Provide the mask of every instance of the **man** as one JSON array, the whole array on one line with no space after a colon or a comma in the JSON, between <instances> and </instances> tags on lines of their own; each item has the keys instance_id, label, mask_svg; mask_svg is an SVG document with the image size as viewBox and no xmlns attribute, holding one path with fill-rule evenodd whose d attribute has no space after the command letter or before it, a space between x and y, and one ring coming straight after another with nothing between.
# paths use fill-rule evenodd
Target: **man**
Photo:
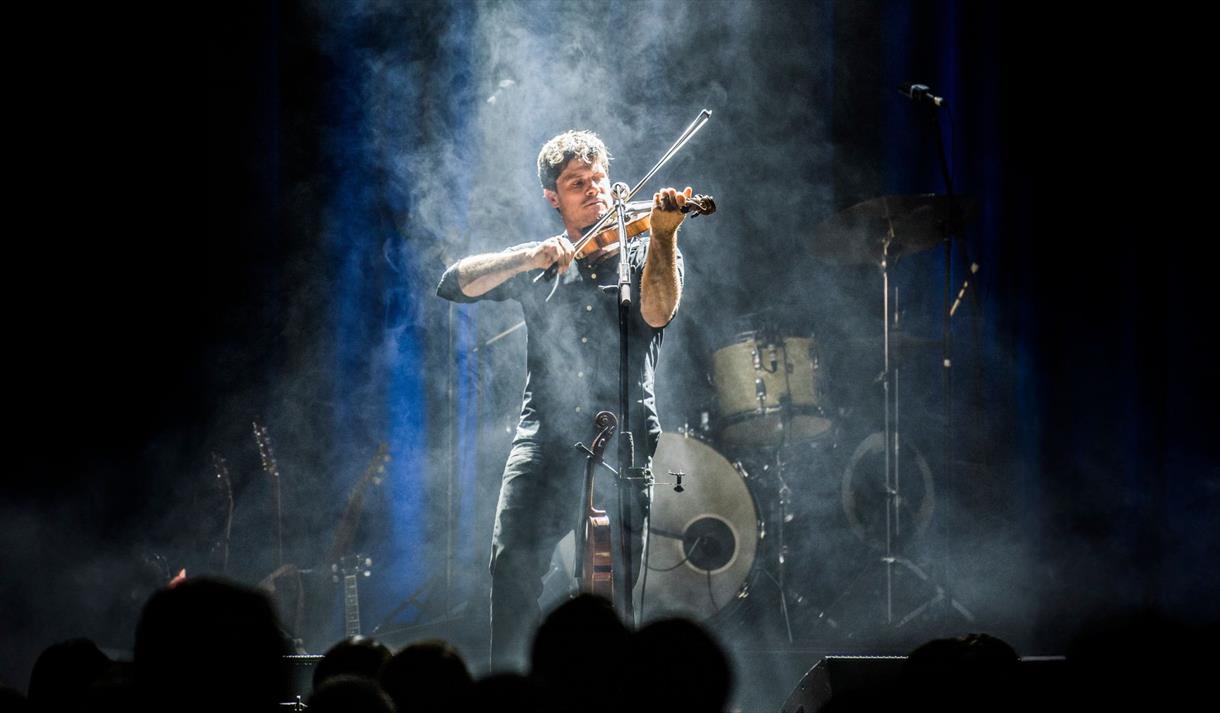
<instances>
[{"instance_id":1,"label":"man","mask_svg":"<svg viewBox=\"0 0 1220 713\"><path fill-rule=\"evenodd\" d=\"M588 443L593 433L593 416L600 410L618 411L618 311L616 291L601 288L617 284L618 255L595 264L574 260L573 242L612 206L608 151L595 133L569 130L544 144L538 158L538 174L544 197L561 217L565 232L548 239L462 259L445 271L437 294L457 302L515 299L522 304L528 334L527 375L521 418L504 470L493 535L492 562L492 659L498 666L519 663L526 643L540 619L538 599L555 544L580 521L584 458L572 445L578 441ZM629 419L635 439L637 466L651 456L661 433L652 385L664 328L676 314L682 290L683 265L675 239L691 189L679 192L669 187L653 195L650 237L634 239L627 251L633 281L629 323ZM648 503L644 486L639 486L627 505L633 573L637 575ZM533 282L535 273L555 264L561 284L549 302L545 301L553 286L547 281ZM612 444L605 453L611 462L616 449Z\"/></svg>"}]
</instances>

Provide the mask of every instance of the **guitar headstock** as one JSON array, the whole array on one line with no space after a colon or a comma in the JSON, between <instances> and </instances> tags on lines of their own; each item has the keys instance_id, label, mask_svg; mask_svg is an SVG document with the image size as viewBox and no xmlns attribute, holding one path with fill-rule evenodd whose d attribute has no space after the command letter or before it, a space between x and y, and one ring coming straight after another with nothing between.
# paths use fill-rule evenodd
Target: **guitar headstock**
<instances>
[{"instance_id":1,"label":"guitar headstock","mask_svg":"<svg viewBox=\"0 0 1220 713\"><path fill-rule=\"evenodd\" d=\"M256 422L252 423L254 436L257 446L263 470L274 479L279 479L278 465L276 461L269 434L267 427Z\"/></svg>"},{"instance_id":2,"label":"guitar headstock","mask_svg":"<svg viewBox=\"0 0 1220 713\"><path fill-rule=\"evenodd\" d=\"M343 557L331 566L332 574L332 581L338 582L347 577L371 577L373 559L362 554L351 554Z\"/></svg>"},{"instance_id":3,"label":"guitar headstock","mask_svg":"<svg viewBox=\"0 0 1220 713\"><path fill-rule=\"evenodd\" d=\"M226 460L218 453L214 451L211 454L213 470L217 480L215 482L217 487L231 506L233 502L233 498L232 483L229 468Z\"/></svg>"}]
</instances>

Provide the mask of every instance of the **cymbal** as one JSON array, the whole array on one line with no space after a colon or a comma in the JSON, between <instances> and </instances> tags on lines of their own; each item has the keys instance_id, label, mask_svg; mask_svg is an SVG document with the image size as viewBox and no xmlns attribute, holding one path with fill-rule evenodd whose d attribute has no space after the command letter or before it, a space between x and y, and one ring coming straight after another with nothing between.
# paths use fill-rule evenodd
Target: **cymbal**
<instances>
[{"instance_id":1,"label":"cymbal","mask_svg":"<svg viewBox=\"0 0 1220 713\"><path fill-rule=\"evenodd\" d=\"M950 197L933 194L883 196L858 203L822 221L815 229L808 248L815 258L834 265L880 264L887 237L892 233L887 252L891 260L928 249L942 242L950 233ZM972 213L973 202L958 196L963 220Z\"/></svg>"}]
</instances>

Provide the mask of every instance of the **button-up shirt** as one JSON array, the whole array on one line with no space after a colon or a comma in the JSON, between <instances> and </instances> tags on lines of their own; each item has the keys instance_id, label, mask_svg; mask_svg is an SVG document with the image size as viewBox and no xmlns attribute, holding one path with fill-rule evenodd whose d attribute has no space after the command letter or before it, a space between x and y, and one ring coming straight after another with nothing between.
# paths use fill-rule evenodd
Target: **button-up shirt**
<instances>
[{"instance_id":1,"label":"button-up shirt","mask_svg":"<svg viewBox=\"0 0 1220 713\"><path fill-rule=\"evenodd\" d=\"M533 281L536 271L521 272L476 298L463 295L458 284L456 264L446 271L438 288L438 296L458 302L518 300L522 306L527 329L527 375L516 441L530 440L549 447L569 448L578 441L587 443L593 432L593 417L600 410L619 412L619 339L617 295L618 259L616 255L592 266L578 260L564 275L551 301L545 301L553 286L548 280ZM648 326L640 312L640 285L649 239L643 236L628 244L632 296L628 324L629 415L637 449L637 465L654 452L661 430L656 408L654 379L664 329ZM680 282L683 278L683 261L679 251L676 256ZM513 250L528 250L538 243L526 243Z\"/></svg>"}]
</instances>

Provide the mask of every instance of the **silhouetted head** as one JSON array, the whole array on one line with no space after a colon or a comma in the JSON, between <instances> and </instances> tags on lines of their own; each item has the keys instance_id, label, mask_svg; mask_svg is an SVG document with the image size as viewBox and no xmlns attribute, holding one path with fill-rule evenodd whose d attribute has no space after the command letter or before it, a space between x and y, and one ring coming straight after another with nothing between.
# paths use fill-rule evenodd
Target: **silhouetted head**
<instances>
[{"instance_id":1,"label":"silhouetted head","mask_svg":"<svg viewBox=\"0 0 1220 713\"><path fill-rule=\"evenodd\" d=\"M382 667L391 658L391 652L385 645L371 638L360 636L355 636L340 641L328 650L315 668L313 676L313 686L316 690L325 680L338 675L355 675L377 680Z\"/></svg>"},{"instance_id":2,"label":"silhouetted head","mask_svg":"<svg viewBox=\"0 0 1220 713\"><path fill-rule=\"evenodd\" d=\"M378 686L374 680L365 676L340 674L330 677L323 681L306 702L311 713L394 713L395 709L393 702Z\"/></svg>"},{"instance_id":3,"label":"silhouetted head","mask_svg":"<svg viewBox=\"0 0 1220 713\"><path fill-rule=\"evenodd\" d=\"M135 637L135 679L145 701L168 710L187 702L196 709L275 710L288 693L287 679L281 657L289 652L269 598L257 590L218 580L202 578L187 580L173 588L157 591L145 606Z\"/></svg>"},{"instance_id":4,"label":"silhouetted head","mask_svg":"<svg viewBox=\"0 0 1220 713\"><path fill-rule=\"evenodd\" d=\"M636 710L660 713L677 710L693 713L719 713L725 709L732 691L733 677L728 658L718 643L700 625L686 619L674 618L654 621L631 636L629 677L638 683Z\"/></svg>"},{"instance_id":5,"label":"silhouetted head","mask_svg":"<svg viewBox=\"0 0 1220 713\"><path fill-rule=\"evenodd\" d=\"M920 646L911 652L903 667L898 697L920 702L916 707L929 706L942 710L1015 710L1017 706L1019 659L1014 649L1002 640L986 634L971 634L955 638L935 639Z\"/></svg>"},{"instance_id":6,"label":"silhouetted head","mask_svg":"<svg viewBox=\"0 0 1220 713\"><path fill-rule=\"evenodd\" d=\"M426 641L413 644L401 650L390 659L381 670L380 679L381 687L394 701L399 710L415 713L430 713L454 710L469 695L472 679L465 663L456 649L442 641Z\"/></svg>"},{"instance_id":7,"label":"silhouetted head","mask_svg":"<svg viewBox=\"0 0 1220 713\"><path fill-rule=\"evenodd\" d=\"M494 713L500 711L507 713L557 713L570 710L584 710L584 700L565 707L556 707L550 704L550 698L544 688L537 680L518 673L498 673L484 678L474 683L465 707L458 709L476 713Z\"/></svg>"},{"instance_id":8,"label":"silhouetted head","mask_svg":"<svg viewBox=\"0 0 1220 713\"><path fill-rule=\"evenodd\" d=\"M580 690L616 674L615 669L625 658L630 634L608 600L593 595L583 594L560 605L547 616L535 635L531 652L531 674L548 686L569 689Z\"/></svg>"},{"instance_id":9,"label":"silhouetted head","mask_svg":"<svg viewBox=\"0 0 1220 713\"><path fill-rule=\"evenodd\" d=\"M34 710L60 711L82 709L90 688L109 668L111 661L90 639L77 638L55 644L44 650L37 659L31 673L28 691L29 701Z\"/></svg>"}]
</instances>

